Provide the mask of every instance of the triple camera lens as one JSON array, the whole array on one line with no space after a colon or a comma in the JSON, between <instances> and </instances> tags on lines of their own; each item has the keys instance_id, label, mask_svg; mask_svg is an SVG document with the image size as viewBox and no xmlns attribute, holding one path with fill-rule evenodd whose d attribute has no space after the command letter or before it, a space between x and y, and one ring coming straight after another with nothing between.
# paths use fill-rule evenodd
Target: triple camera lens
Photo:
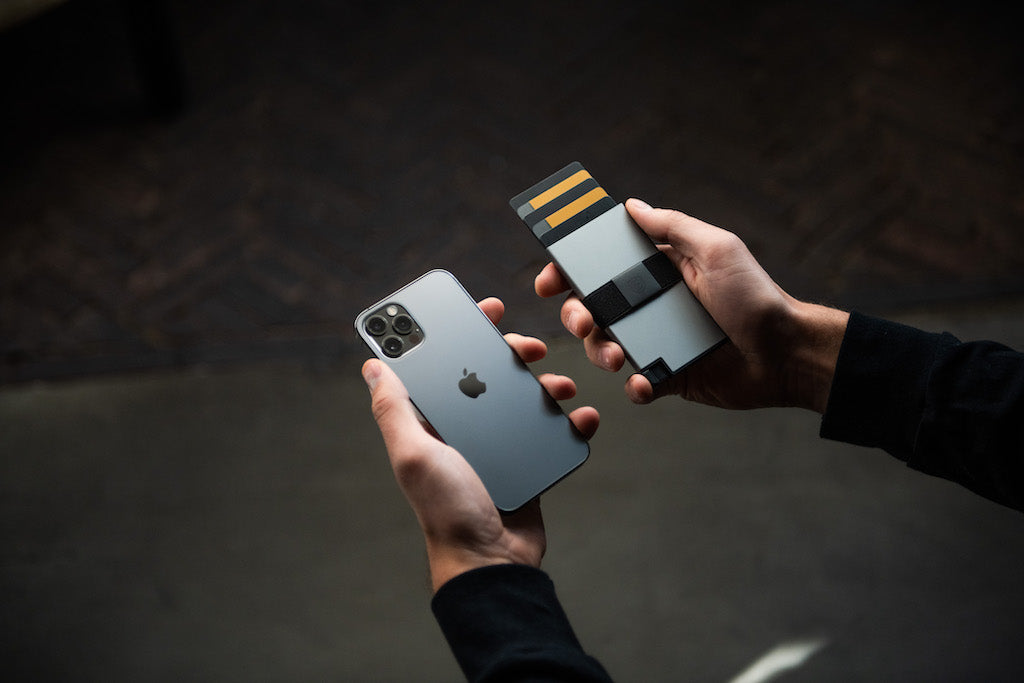
<instances>
[{"instance_id":1,"label":"triple camera lens","mask_svg":"<svg viewBox=\"0 0 1024 683\"><path fill-rule=\"evenodd\" d=\"M379 309L365 319L364 327L367 332L377 339L377 343L385 355L391 358L396 358L421 343L423 339L423 335L415 321L400 304L391 303Z\"/></svg>"}]
</instances>

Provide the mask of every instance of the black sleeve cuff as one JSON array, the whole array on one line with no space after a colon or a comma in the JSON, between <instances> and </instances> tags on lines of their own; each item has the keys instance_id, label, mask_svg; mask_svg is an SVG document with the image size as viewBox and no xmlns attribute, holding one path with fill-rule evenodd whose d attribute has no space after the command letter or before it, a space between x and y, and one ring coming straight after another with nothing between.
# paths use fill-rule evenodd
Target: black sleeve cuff
<instances>
[{"instance_id":1,"label":"black sleeve cuff","mask_svg":"<svg viewBox=\"0 0 1024 683\"><path fill-rule=\"evenodd\" d=\"M937 353L958 343L952 335L928 333L908 326L867 316L853 312L850 317L841 347L827 407L821 423L820 435L825 438L871 447L879 447L906 462L911 458L925 406L929 375Z\"/></svg>"},{"instance_id":2,"label":"black sleeve cuff","mask_svg":"<svg viewBox=\"0 0 1024 683\"><path fill-rule=\"evenodd\" d=\"M450 580L437 591L432 602L432 610L461 668L469 681L503 681L520 680L543 681L611 681L607 674L598 662L584 653L555 594L554 585L546 574L538 569L521 565L496 565L469 571Z\"/></svg>"}]
</instances>

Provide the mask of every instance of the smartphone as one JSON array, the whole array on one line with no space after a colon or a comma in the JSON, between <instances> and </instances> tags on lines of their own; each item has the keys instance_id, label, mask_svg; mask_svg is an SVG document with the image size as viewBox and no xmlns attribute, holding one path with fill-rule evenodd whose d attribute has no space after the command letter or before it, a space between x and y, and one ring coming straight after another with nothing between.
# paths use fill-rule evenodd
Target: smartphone
<instances>
[{"instance_id":1,"label":"smartphone","mask_svg":"<svg viewBox=\"0 0 1024 683\"><path fill-rule=\"evenodd\" d=\"M427 273L359 313L355 323L357 333L374 354L390 366L405 384L414 405L445 442L459 451L479 475L498 510L515 511L579 467L589 457L589 445L451 272L438 269Z\"/></svg>"},{"instance_id":2,"label":"smartphone","mask_svg":"<svg viewBox=\"0 0 1024 683\"><path fill-rule=\"evenodd\" d=\"M678 270L631 218L623 204L614 201L579 162L574 162L513 198L509 203L535 235L601 328L622 347L630 364L656 386L726 341L726 336L687 287Z\"/></svg>"}]
</instances>

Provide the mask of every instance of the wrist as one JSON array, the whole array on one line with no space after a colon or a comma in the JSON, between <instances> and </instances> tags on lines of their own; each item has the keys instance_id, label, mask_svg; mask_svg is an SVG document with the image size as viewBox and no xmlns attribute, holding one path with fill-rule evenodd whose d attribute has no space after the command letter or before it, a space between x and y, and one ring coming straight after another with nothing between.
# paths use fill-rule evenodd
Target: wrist
<instances>
[{"instance_id":1,"label":"wrist","mask_svg":"<svg viewBox=\"0 0 1024 683\"><path fill-rule=\"evenodd\" d=\"M499 557L487 557L471 552L460 552L452 551L446 552L433 550L428 547L428 559L432 591L435 593L448 581L466 572L488 566L514 563L512 559Z\"/></svg>"},{"instance_id":2,"label":"wrist","mask_svg":"<svg viewBox=\"0 0 1024 683\"><path fill-rule=\"evenodd\" d=\"M840 349L849 318L848 313L830 307L802 302L795 302L792 309L793 332L784 371L791 405L806 408L823 414L826 408Z\"/></svg>"}]
</instances>

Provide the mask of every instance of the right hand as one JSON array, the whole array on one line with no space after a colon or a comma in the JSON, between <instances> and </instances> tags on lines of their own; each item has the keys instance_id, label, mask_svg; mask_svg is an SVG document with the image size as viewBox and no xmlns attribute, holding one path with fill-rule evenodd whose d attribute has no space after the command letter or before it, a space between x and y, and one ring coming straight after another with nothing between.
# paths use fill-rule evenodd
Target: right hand
<instances>
[{"instance_id":1,"label":"right hand","mask_svg":"<svg viewBox=\"0 0 1024 683\"><path fill-rule=\"evenodd\" d=\"M635 221L666 253L681 272L688 286L729 338L728 342L667 381L657 395L676 393L686 399L726 408L749 408L796 405L824 412L848 313L801 302L787 294L768 275L736 235L674 210L653 208L633 198L625 205ZM622 349L594 324L592 316L574 294L562 305L561 318L568 331L584 341L586 353L595 365L614 372L626 361ZM549 263L534 280L537 294L548 298L569 290L571 286L553 263ZM657 397L648 379L636 373L627 380L626 393L635 403L647 403Z\"/></svg>"}]
</instances>

